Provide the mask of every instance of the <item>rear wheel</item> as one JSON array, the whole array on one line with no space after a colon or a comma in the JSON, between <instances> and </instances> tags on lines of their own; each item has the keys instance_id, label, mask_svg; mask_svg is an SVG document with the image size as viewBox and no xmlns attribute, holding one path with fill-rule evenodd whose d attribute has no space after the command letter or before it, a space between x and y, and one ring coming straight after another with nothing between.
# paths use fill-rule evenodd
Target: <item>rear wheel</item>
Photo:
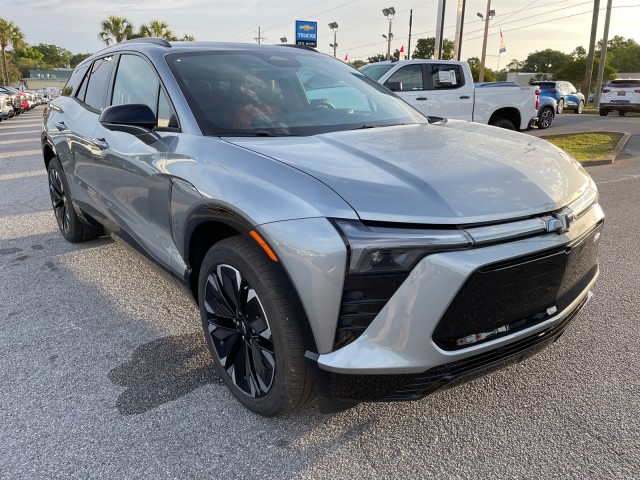
<instances>
[{"instance_id":1,"label":"rear wheel","mask_svg":"<svg viewBox=\"0 0 640 480\"><path fill-rule=\"evenodd\" d=\"M296 313L274 270L272 261L252 242L238 235L221 241L211 248L204 259L199 276L199 300L203 329L215 368L233 395L248 409L263 416L273 416L285 414L306 403L311 393L311 383L306 371L303 346Z\"/></svg>"},{"instance_id":2,"label":"rear wheel","mask_svg":"<svg viewBox=\"0 0 640 480\"><path fill-rule=\"evenodd\" d=\"M90 240L99 237L102 233L101 229L96 228L81 221L74 210L65 174L57 157L51 160L48 167L48 176L50 196L54 213L61 233L67 241L74 243Z\"/></svg>"},{"instance_id":3,"label":"rear wheel","mask_svg":"<svg viewBox=\"0 0 640 480\"><path fill-rule=\"evenodd\" d=\"M620 111L618 112L619 116L625 116L626 113L624 111Z\"/></svg>"},{"instance_id":4,"label":"rear wheel","mask_svg":"<svg viewBox=\"0 0 640 480\"><path fill-rule=\"evenodd\" d=\"M560 99L558 102L557 107L557 113L560 114L563 112L565 103L564 104L564 99Z\"/></svg>"},{"instance_id":5,"label":"rear wheel","mask_svg":"<svg viewBox=\"0 0 640 480\"><path fill-rule=\"evenodd\" d=\"M609 112L608 110L604 109L599 109L599 115L602 116L607 116Z\"/></svg>"},{"instance_id":6,"label":"rear wheel","mask_svg":"<svg viewBox=\"0 0 640 480\"><path fill-rule=\"evenodd\" d=\"M501 128L502 128L510 130L515 130L515 126L513 122L512 121L505 118L499 118L490 123L492 124L491 125Z\"/></svg>"},{"instance_id":7,"label":"rear wheel","mask_svg":"<svg viewBox=\"0 0 640 480\"><path fill-rule=\"evenodd\" d=\"M549 127L553 121L554 115L553 109L550 107L545 107L540 111L539 115L538 128L541 129L545 129Z\"/></svg>"},{"instance_id":8,"label":"rear wheel","mask_svg":"<svg viewBox=\"0 0 640 480\"><path fill-rule=\"evenodd\" d=\"M574 113L579 114L581 114L583 111L584 106L584 102L581 100L578 105L578 106L574 111Z\"/></svg>"}]
</instances>

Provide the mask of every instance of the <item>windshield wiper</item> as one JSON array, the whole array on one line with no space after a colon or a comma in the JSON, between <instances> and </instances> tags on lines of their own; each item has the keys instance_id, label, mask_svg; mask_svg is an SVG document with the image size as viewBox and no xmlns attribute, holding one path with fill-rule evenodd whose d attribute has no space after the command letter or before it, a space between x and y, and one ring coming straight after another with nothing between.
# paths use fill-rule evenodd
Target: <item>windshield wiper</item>
<instances>
[{"instance_id":1,"label":"windshield wiper","mask_svg":"<svg viewBox=\"0 0 640 480\"><path fill-rule=\"evenodd\" d=\"M254 132L221 132L217 131L207 132L205 136L231 137L282 137L297 136L289 133L277 133L271 132L264 130L259 130Z\"/></svg>"}]
</instances>

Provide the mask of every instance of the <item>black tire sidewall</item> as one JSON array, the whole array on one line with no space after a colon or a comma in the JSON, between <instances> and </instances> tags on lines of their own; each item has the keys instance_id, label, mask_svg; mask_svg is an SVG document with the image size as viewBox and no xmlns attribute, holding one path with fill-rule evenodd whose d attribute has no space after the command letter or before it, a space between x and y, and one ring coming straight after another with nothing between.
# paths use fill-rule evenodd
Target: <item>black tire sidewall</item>
<instances>
[{"instance_id":1,"label":"black tire sidewall","mask_svg":"<svg viewBox=\"0 0 640 480\"><path fill-rule=\"evenodd\" d=\"M48 167L48 182L50 182L50 172L53 170L57 171L63 185L64 190L63 194L66 200L67 209L69 216L69 229L66 233L58 222L56 216L56 222L62 235L67 241L75 243L81 240L82 232L82 228L74 210L72 199L70 195L69 186L63 169L58 158L56 156L50 160Z\"/></svg>"},{"instance_id":2,"label":"black tire sidewall","mask_svg":"<svg viewBox=\"0 0 640 480\"><path fill-rule=\"evenodd\" d=\"M540 120L538 126L539 129L544 129L548 128L553 120L554 114L553 109L550 107L544 107L541 112L541 114L547 111L550 112L551 116L551 121L550 119L549 125L543 126L542 123L542 115L540 117Z\"/></svg>"},{"instance_id":3,"label":"black tire sidewall","mask_svg":"<svg viewBox=\"0 0 640 480\"><path fill-rule=\"evenodd\" d=\"M201 267L198 286L198 296L203 332L216 370L235 398L247 408L255 413L269 417L283 414L292 410L300 403L300 395L291 388L293 383L289 373L293 371L300 373L300 368L304 369L304 350L299 332L292 331L292 322L297 321L292 306L282 308L283 298L282 289L272 284L278 278L269 271L271 259L248 239L238 236L223 240L214 245L206 255ZM219 264L227 264L237 269L256 292L264 310L271 330L275 361L275 372L272 386L267 394L257 399L252 398L240 391L221 365L209 334L204 303L205 284L209 275ZM289 324L283 326L282 318Z\"/></svg>"}]
</instances>

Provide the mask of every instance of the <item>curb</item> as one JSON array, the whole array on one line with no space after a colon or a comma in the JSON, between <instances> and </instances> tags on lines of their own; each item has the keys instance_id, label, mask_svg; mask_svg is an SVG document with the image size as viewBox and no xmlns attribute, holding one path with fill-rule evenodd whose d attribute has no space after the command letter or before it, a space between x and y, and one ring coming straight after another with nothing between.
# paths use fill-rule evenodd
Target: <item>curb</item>
<instances>
[{"instance_id":1,"label":"curb","mask_svg":"<svg viewBox=\"0 0 640 480\"><path fill-rule=\"evenodd\" d=\"M631 134L626 132L595 131L593 132L579 132L563 134L547 135L539 137L543 139L546 137L558 137L569 136L584 133L622 133L623 135L615 147L606 158L602 159L585 160L578 162L584 167L604 165L615 163L618 157L623 151L631 136Z\"/></svg>"}]
</instances>

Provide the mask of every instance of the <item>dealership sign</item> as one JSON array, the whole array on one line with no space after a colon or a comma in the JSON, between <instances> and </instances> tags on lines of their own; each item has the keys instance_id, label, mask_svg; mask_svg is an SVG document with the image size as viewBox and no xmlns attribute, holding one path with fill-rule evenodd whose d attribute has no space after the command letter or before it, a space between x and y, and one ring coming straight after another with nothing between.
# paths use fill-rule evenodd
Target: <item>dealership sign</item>
<instances>
[{"instance_id":1,"label":"dealership sign","mask_svg":"<svg viewBox=\"0 0 640 480\"><path fill-rule=\"evenodd\" d=\"M297 20L295 24L296 32L296 45L303 45L313 47L317 47L317 22L301 21Z\"/></svg>"}]
</instances>

